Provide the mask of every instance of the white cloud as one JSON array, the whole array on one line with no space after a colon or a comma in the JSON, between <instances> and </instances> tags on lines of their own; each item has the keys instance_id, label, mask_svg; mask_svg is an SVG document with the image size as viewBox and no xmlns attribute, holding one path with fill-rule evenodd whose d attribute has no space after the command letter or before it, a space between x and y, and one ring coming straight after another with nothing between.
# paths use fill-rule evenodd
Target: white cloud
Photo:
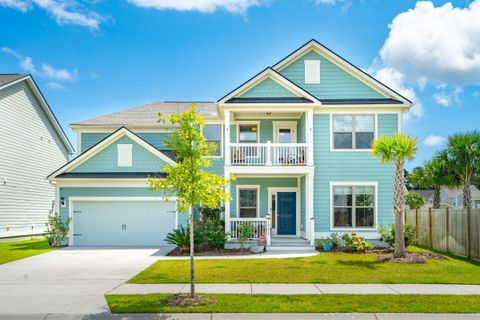
<instances>
[{"instance_id":1,"label":"white cloud","mask_svg":"<svg viewBox=\"0 0 480 320\"><path fill-rule=\"evenodd\" d=\"M88 28L92 30L97 30L104 19L100 14L92 11L83 10L78 2L74 0L0 0L0 5L3 6L12 8L24 12L31 10L35 5L49 13L59 25L68 24L77 25Z\"/></svg>"},{"instance_id":2,"label":"white cloud","mask_svg":"<svg viewBox=\"0 0 480 320\"><path fill-rule=\"evenodd\" d=\"M390 32L380 52L380 57L385 65L402 71L410 82L416 81L421 78L449 84L480 83L480 0L475 0L466 8L454 7L450 2L436 8L431 1L419 1L414 8L397 15L389 26Z\"/></svg>"},{"instance_id":3,"label":"white cloud","mask_svg":"<svg viewBox=\"0 0 480 320\"><path fill-rule=\"evenodd\" d=\"M437 104L444 106L449 106L453 103L460 104L461 102L460 96L463 92L463 89L459 86L454 86L449 93L448 91L447 93L448 87L444 85L440 85L436 88L442 90L438 92L433 95L433 97Z\"/></svg>"},{"instance_id":4,"label":"white cloud","mask_svg":"<svg viewBox=\"0 0 480 320\"><path fill-rule=\"evenodd\" d=\"M36 69L32 58L27 56L27 57L20 59L20 61L19 63L21 68L32 74L37 74L38 72Z\"/></svg>"},{"instance_id":5,"label":"white cloud","mask_svg":"<svg viewBox=\"0 0 480 320\"><path fill-rule=\"evenodd\" d=\"M76 79L77 78L78 70L76 69L72 70L74 71L69 71L65 69L57 69L46 63L45 62L42 66L42 74L46 77L53 79L55 79L61 81L72 81Z\"/></svg>"},{"instance_id":6,"label":"white cloud","mask_svg":"<svg viewBox=\"0 0 480 320\"><path fill-rule=\"evenodd\" d=\"M429 135L424 141L424 143L426 146L433 147L439 146L444 144L447 140L445 137L436 135Z\"/></svg>"},{"instance_id":7,"label":"white cloud","mask_svg":"<svg viewBox=\"0 0 480 320\"><path fill-rule=\"evenodd\" d=\"M449 106L451 102L450 96L449 96L444 93L437 93L433 95L433 97L435 100L437 104L444 106Z\"/></svg>"},{"instance_id":8,"label":"white cloud","mask_svg":"<svg viewBox=\"0 0 480 320\"><path fill-rule=\"evenodd\" d=\"M211 13L217 10L222 9L228 12L239 14L245 13L248 8L254 6L259 6L267 4L271 1L267 0L193 0L128 0L131 4L145 8L151 8L161 10L195 11L198 11L204 13Z\"/></svg>"},{"instance_id":9,"label":"white cloud","mask_svg":"<svg viewBox=\"0 0 480 320\"><path fill-rule=\"evenodd\" d=\"M65 90L65 88L61 83L55 82L48 82L47 81L46 86L49 88L53 90L62 91L60 90Z\"/></svg>"}]
</instances>

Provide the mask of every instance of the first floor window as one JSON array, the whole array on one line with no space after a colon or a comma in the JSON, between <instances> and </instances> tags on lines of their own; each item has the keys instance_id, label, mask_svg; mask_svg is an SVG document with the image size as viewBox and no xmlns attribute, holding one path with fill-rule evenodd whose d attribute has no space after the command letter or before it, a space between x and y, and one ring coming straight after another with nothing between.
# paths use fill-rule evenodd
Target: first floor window
<instances>
[{"instance_id":1,"label":"first floor window","mask_svg":"<svg viewBox=\"0 0 480 320\"><path fill-rule=\"evenodd\" d=\"M206 142L210 144L214 144L216 145L215 154L217 156L221 156L222 154L222 129L221 125L217 124L206 124L203 128L203 133L205 137Z\"/></svg>"},{"instance_id":2,"label":"first floor window","mask_svg":"<svg viewBox=\"0 0 480 320\"><path fill-rule=\"evenodd\" d=\"M375 217L375 187L371 186L333 186L333 226L339 228L357 228L374 227Z\"/></svg>"},{"instance_id":3,"label":"first floor window","mask_svg":"<svg viewBox=\"0 0 480 320\"><path fill-rule=\"evenodd\" d=\"M239 190L238 194L239 198L238 204L239 202L238 216L241 218L253 218L257 217L258 205L257 201L258 193L258 189L254 188L244 188Z\"/></svg>"}]
</instances>

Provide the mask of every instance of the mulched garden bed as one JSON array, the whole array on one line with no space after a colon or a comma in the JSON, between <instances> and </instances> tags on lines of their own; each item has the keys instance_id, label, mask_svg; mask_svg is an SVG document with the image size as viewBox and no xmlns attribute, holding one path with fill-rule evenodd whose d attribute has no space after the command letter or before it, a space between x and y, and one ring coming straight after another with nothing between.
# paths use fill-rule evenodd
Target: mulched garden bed
<instances>
[{"instance_id":1,"label":"mulched garden bed","mask_svg":"<svg viewBox=\"0 0 480 320\"><path fill-rule=\"evenodd\" d=\"M331 249L333 250L327 252L335 253L340 254L346 253L344 254L384 254L393 253L393 249L389 248L378 248L370 249L362 251L355 251L348 247L338 247L340 248ZM327 251L319 250L317 247L317 251L321 252L325 252Z\"/></svg>"},{"instance_id":2,"label":"mulched garden bed","mask_svg":"<svg viewBox=\"0 0 480 320\"><path fill-rule=\"evenodd\" d=\"M215 304L216 302L215 298L210 296L199 296L191 297L190 295L184 294L180 294L172 297L165 301L165 305L171 307L188 307L203 306L208 305Z\"/></svg>"},{"instance_id":3,"label":"mulched garden bed","mask_svg":"<svg viewBox=\"0 0 480 320\"><path fill-rule=\"evenodd\" d=\"M195 256L219 256L242 255L247 255L256 254L249 251L251 250L245 249L225 249L211 250L199 249L195 249ZM178 247L177 247L171 251L166 255L168 256L190 256L189 251L183 251Z\"/></svg>"},{"instance_id":4,"label":"mulched garden bed","mask_svg":"<svg viewBox=\"0 0 480 320\"><path fill-rule=\"evenodd\" d=\"M449 260L446 257L435 253L427 252L411 252L407 251L404 257L400 258L394 258L393 255L383 256L377 256L378 261L387 262L391 262L405 264L422 264L426 263L428 259L435 260Z\"/></svg>"}]
</instances>

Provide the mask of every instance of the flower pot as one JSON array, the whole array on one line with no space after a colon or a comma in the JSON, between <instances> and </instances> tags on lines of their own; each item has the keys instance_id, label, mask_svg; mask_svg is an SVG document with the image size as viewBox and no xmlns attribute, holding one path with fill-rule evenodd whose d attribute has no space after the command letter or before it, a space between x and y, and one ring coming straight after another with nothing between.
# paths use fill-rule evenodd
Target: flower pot
<instances>
[{"instance_id":1,"label":"flower pot","mask_svg":"<svg viewBox=\"0 0 480 320\"><path fill-rule=\"evenodd\" d=\"M326 252L331 251L332 247L332 245L330 244L323 244L322 248L324 252L325 250Z\"/></svg>"}]
</instances>

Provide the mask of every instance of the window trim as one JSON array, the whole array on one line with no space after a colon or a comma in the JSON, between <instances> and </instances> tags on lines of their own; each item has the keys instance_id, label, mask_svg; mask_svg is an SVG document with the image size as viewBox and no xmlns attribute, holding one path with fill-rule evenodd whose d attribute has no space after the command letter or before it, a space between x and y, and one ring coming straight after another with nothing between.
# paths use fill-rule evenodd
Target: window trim
<instances>
[{"instance_id":1,"label":"window trim","mask_svg":"<svg viewBox=\"0 0 480 320\"><path fill-rule=\"evenodd\" d=\"M256 144L260 143L261 139L260 134L260 121L237 121L235 122L236 126L236 143L247 143L245 142L240 142L240 125L256 125L257 127L257 139Z\"/></svg>"},{"instance_id":2,"label":"window trim","mask_svg":"<svg viewBox=\"0 0 480 320\"><path fill-rule=\"evenodd\" d=\"M373 139L376 140L378 136L378 113L368 112L355 112L353 113L330 113L330 151L333 152L371 152L373 148L364 149L360 149L354 148L355 144L355 134L354 119L356 115L372 115L374 118L374 132L373 130L374 135ZM334 148L334 135L333 120L334 116L353 116L352 141L352 149L338 149Z\"/></svg>"},{"instance_id":3,"label":"window trim","mask_svg":"<svg viewBox=\"0 0 480 320\"><path fill-rule=\"evenodd\" d=\"M204 125L201 130L202 130L202 136L203 134L203 127L207 125L219 125L220 127L220 140L220 155L210 156L206 156L203 158L217 158L219 159L224 157L224 124L220 123L210 123L206 122L208 123L204 123ZM208 143L207 139L206 142Z\"/></svg>"},{"instance_id":4,"label":"window trim","mask_svg":"<svg viewBox=\"0 0 480 320\"><path fill-rule=\"evenodd\" d=\"M320 84L321 82L321 71L320 73L321 67L321 60L317 59L307 59L305 60L304 61L304 83L307 84ZM307 65L314 66L317 68L318 68L318 80L311 81L307 81Z\"/></svg>"},{"instance_id":5,"label":"window trim","mask_svg":"<svg viewBox=\"0 0 480 320\"><path fill-rule=\"evenodd\" d=\"M330 182L330 229L337 231L346 231L350 232L355 231L377 231L378 221L378 182L368 181L336 181L334 182ZM334 196L333 191L334 187L342 187L340 186L349 187L374 187L374 225L371 227L334 227ZM352 211L352 224L354 221L354 215ZM352 201L356 201L353 198Z\"/></svg>"},{"instance_id":6,"label":"window trim","mask_svg":"<svg viewBox=\"0 0 480 320\"><path fill-rule=\"evenodd\" d=\"M131 144L117 144L117 166L120 167L132 167L133 165L133 145ZM125 152L129 152L129 157L130 158L126 158L127 154L123 153Z\"/></svg>"},{"instance_id":7,"label":"window trim","mask_svg":"<svg viewBox=\"0 0 480 320\"><path fill-rule=\"evenodd\" d=\"M256 215L255 219L259 217L260 207L260 185L237 185L236 188L236 198L237 196L236 202L237 206L236 207L236 217L241 219L240 214L240 190L250 190L255 189L257 192L257 202Z\"/></svg>"}]
</instances>

